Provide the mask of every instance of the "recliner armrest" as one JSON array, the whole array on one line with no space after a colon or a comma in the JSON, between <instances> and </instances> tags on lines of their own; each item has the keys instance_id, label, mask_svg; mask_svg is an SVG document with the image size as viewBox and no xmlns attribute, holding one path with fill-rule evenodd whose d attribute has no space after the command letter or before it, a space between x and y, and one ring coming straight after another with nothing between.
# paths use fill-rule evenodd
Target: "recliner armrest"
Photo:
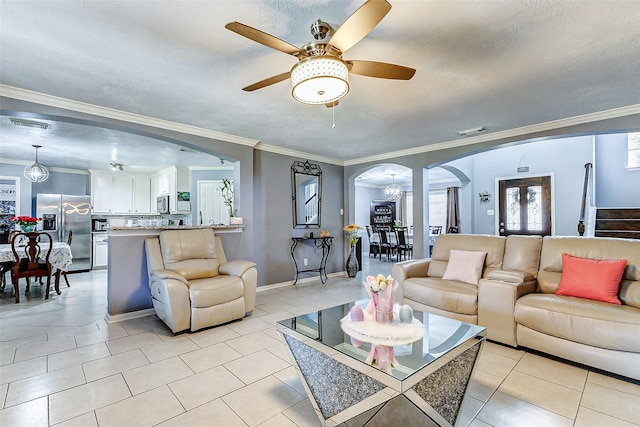
<instances>
[{"instance_id":1,"label":"recliner armrest","mask_svg":"<svg viewBox=\"0 0 640 427\"><path fill-rule=\"evenodd\" d=\"M511 270L494 270L489 273L485 279L502 281L510 283L523 283L532 281L534 278L532 275L526 272Z\"/></svg>"},{"instance_id":2,"label":"recliner armrest","mask_svg":"<svg viewBox=\"0 0 640 427\"><path fill-rule=\"evenodd\" d=\"M240 277L249 269L256 266L254 262L242 260L234 260L220 265L218 269L220 274L224 274L229 275Z\"/></svg>"},{"instance_id":3,"label":"recliner armrest","mask_svg":"<svg viewBox=\"0 0 640 427\"><path fill-rule=\"evenodd\" d=\"M398 288L395 294L395 302L402 304L404 299L403 292L404 281L412 277L426 277L428 272L429 266L431 259L419 259L396 263L392 266L391 275L398 283Z\"/></svg>"},{"instance_id":4,"label":"recliner armrest","mask_svg":"<svg viewBox=\"0 0 640 427\"><path fill-rule=\"evenodd\" d=\"M172 279L177 280L185 284L189 283L188 282L187 279L183 276L173 271L164 269L162 270L153 270L150 274L150 276L155 276L160 279L164 280L168 279Z\"/></svg>"}]
</instances>

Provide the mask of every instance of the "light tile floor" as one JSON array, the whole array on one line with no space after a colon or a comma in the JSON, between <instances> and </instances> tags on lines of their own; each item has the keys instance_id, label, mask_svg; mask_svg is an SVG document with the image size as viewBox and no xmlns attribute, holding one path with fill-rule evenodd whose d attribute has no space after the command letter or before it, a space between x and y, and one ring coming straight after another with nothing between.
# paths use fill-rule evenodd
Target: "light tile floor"
<instances>
[{"instance_id":1,"label":"light tile floor","mask_svg":"<svg viewBox=\"0 0 640 427\"><path fill-rule=\"evenodd\" d=\"M274 327L276 321L299 314L365 297L360 274L354 279L333 277L324 285L317 281L259 292L253 317L195 333L173 334L154 316L111 324L106 323L106 274L105 270L69 275L72 287L44 302L40 286L34 286L31 295L14 305L9 285L0 299L0 425L4 427L19 426L198 426L316 427L320 425ZM488 342L485 346L472 379L458 426L640 426L640 385L528 352ZM375 261L365 255L363 272L388 274L392 263Z\"/></svg>"}]
</instances>

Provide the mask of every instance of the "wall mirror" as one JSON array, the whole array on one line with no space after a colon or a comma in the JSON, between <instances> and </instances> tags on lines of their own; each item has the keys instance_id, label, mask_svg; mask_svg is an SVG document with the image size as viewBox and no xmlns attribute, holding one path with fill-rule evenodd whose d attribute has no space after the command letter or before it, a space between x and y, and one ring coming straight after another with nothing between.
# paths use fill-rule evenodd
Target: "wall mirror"
<instances>
[{"instance_id":1,"label":"wall mirror","mask_svg":"<svg viewBox=\"0 0 640 427\"><path fill-rule=\"evenodd\" d=\"M319 228L320 226L322 183L322 172L319 165L307 162L295 161L291 167L292 187L293 216L294 228Z\"/></svg>"}]
</instances>

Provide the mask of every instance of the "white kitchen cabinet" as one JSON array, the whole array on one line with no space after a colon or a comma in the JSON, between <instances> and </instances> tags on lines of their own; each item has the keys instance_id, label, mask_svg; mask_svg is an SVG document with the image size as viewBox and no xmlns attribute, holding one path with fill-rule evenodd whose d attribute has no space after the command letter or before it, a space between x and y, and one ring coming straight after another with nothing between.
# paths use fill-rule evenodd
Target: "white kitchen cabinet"
<instances>
[{"instance_id":1,"label":"white kitchen cabinet","mask_svg":"<svg viewBox=\"0 0 640 427\"><path fill-rule=\"evenodd\" d=\"M150 178L143 176L124 174L112 174L100 171L91 171L91 178L93 214L147 214L151 212L150 193Z\"/></svg>"},{"instance_id":2,"label":"white kitchen cabinet","mask_svg":"<svg viewBox=\"0 0 640 427\"><path fill-rule=\"evenodd\" d=\"M108 238L107 233L93 233L93 249L92 266L94 269L101 268L106 268L108 265Z\"/></svg>"},{"instance_id":3,"label":"white kitchen cabinet","mask_svg":"<svg viewBox=\"0 0 640 427\"><path fill-rule=\"evenodd\" d=\"M151 207L154 213L157 213L155 202L158 196L162 196L169 195L169 204L170 212L172 213L176 212L177 193L176 185L177 175L177 169L175 166L171 166L156 173L151 177L151 201L152 199Z\"/></svg>"},{"instance_id":4,"label":"white kitchen cabinet","mask_svg":"<svg viewBox=\"0 0 640 427\"><path fill-rule=\"evenodd\" d=\"M151 213L151 190L150 179L146 177L134 177L133 182L133 188L134 192L133 201L133 210L135 214Z\"/></svg>"}]
</instances>

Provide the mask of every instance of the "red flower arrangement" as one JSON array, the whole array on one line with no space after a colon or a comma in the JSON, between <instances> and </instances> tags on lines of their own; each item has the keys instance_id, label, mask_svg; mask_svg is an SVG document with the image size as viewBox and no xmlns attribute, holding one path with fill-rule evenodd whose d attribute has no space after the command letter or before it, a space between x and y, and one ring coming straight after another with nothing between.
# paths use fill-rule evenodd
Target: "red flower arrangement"
<instances>
[{"instance_id":1,"label":"red flower arrangement","mask_svg":"<svg viewBox=\"0 0 640 427\"><path fill-rule=\"evenodd\" d=\"M20 225L21 226L33 226L37 225L38 221L42 221L42 218L33 217L27 216L18 216L10 218L10 222L11 221Z\"/></svg>"}]
</instances>

